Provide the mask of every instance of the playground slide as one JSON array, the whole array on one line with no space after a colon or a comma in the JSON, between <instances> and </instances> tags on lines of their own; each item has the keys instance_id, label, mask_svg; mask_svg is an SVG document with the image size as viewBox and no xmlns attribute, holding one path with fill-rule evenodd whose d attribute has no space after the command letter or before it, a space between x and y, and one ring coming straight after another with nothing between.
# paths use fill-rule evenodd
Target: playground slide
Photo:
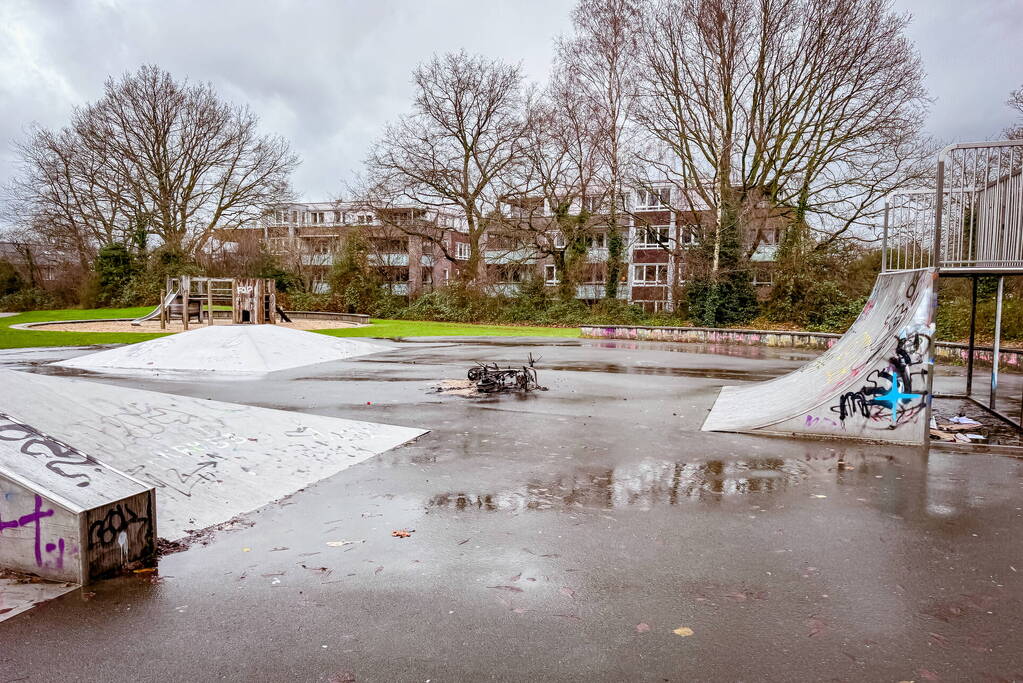
<instances>
[{"instance_id":1,"label":"playground slide","mask_svg":"<svg viewBox=\"0 0 1023 683\"><path fill-rule=\"evenodd\" d=\"M153 311L146 315L137 319L133 320L131 324L135 326L139 325L143 322L159 317L161 308L161 306L157 306ZM164 301L164 306L169 306L175 299L178 295L178 290L174 290L173 292L169 293Z\"/></svg>"},{"instance_id":2,"label":"playground slide","mask_svg":"<svg viewBox=\"0 0 1023 683\"><path fill-rule=\"evenodd\" d=\"M937 276L932 268L881 273L862 312L846 333L826 353L792 373L762 383L723 387L703 426L703 430L793 435L798 434L916 444L929 443L929 392L933 360L934 283Z\"/></svg>"}]
</instances>

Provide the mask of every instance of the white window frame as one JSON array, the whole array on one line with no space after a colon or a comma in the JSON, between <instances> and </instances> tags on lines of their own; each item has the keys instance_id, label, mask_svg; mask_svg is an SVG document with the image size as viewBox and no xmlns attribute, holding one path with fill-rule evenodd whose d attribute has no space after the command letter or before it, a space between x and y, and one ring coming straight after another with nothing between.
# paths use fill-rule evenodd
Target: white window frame
<instances>
[{"instance_id":1,"label":"white window frame","mask_svg":"<svg viewBox=\"0 0 1023 683\"><path fill-rule=\"evenodd\" d=\"M553 244L555 249L562 249L566 248L566 244L565 239L563 233L559 231L555 231L553 235Z\"/></svg>"},{"instance_id":2,"label":"white window frame","mask_svg":"<svg viewBox=\"0 0 1023 683\"><path fill-rule=\"evenodd\" d=\"M645 189L637 191L637 209L664 209L670 207L671 193L671 188L655 188L651 189Z\"/></svg>"},{"instance_id":3,"label":"white window frame","mask_svg":"<svg viewBox=\"0 0 1023 683\"><path fill-rule=\"evenodd\" d=\"M465 242L457 242L455 245L455 256L457 260L468 260L471 255L471 249L469 243Z\"/></svg>"},{"instance_id":4,"label":"white window frame","mask_svg":"<svg viewBox=\"0 0 1023 683\"><path fill-rule=\"evenodd\" d=\"M671 229L671 225L656 225L652 226L636 226L637 234L635 244L635 248L665 248L670 247L672 241ZM660 243L658 240L650 241L651 231L655 232L659 235L663 234L665 241Z\"/></svg>"},{"instance_id":5,"label":"white window frame","mask_svg":"<svg viewBox=\"0 0 1023 683\"><path fill-rule=\"evenodd\" d=\"M648 263L644 264L633 264L633 284L641 286L662 286L668 284L668 264L664 263Z\"/></svg>"},{"instance_id":6,"label":"white window frame","mask_svg":"<svg viewBox=\"0 0 1023 683\"><path fill-rule=\"evenodd\" d=\"M560 283L558 276L556 264L544 264L544 276L545 284L550 285L556 285Z\"/></svg>"}]
</instances>

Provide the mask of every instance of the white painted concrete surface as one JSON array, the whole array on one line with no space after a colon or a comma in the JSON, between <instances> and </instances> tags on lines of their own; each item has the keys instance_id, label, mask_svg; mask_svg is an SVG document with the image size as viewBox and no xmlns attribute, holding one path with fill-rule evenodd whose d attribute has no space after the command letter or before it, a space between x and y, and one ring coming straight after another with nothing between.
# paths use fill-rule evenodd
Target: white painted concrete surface
<instances>
[{"instance_id":1,"label":"white painted concrete surface","mask_svg":"<svg viewBox=\"0 0 1023 683\"><path fill-rule=\"evenodd\" d=\"M0 407L10 406L22 420L157 489L157 531L162 538L175 539L252 510L424 434L424 430L246 406L107 385L96 382L0 370Z\"/></svg>"},{"instance_id":2,"label":"white painted concrete surface","mask_svg":"<svg viewBox=\"0 0 1023 683\"><path fill-rule=\"evenodd\" d=\"M106 350L56 363L61 366L91 371L120 374L177 375L192 377L199 375L234 376L253 376L291 368L356 357L387 350L387 345L358 339L342 338L270 325L212 325L152 340Z\"/></svg>"}]
</instances>

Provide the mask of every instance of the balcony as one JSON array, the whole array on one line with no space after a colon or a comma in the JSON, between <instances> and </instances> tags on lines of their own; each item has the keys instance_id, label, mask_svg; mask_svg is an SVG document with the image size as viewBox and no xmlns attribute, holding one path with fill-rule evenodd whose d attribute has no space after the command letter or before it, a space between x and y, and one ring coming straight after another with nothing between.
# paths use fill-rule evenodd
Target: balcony
<instances>
[{"instance_id":1,"label":"balcony","mask_svg":"<svg viewBox=\"0 0 1023 683\"><path fill-rule=\"evenodd\" d=\"M502 265L507 264L531 264L537 262L537 253L531 249L521 248L520 249L510 250L505 249L499 250L486 250L484 255L486 264Z\"/></svg>"},{"instance_id":2,"label":"balcony","mask_svg":"<svg viewBox=\"0 0 1023 683\"><path fill-rule=\"evenodd\" d=\"M319 253L315 254L303 254L301 257L301 261L302 265L319 266L329 266L333 265L333 255L330 253Z\"/></svg>"},{"instance_id":3,"label":"balcony","mask_svg":"<svg viewBox=\"0 0 1023 683\"><path fill-rule=\"evenodd\" d=\"M409 291L408 283L404 282L398 282L394 283L385 283L382 287L392 295L404 296L408 295Z\"/></svg>"},{"instance_id":4,"label":"balcony","mask_svg":"<svg viewBox=\"0 0 1023 683\"><path fill-rule=\"evenodd\" d=\"M588 263L603 263L607 261L608 257L608 249L605 247L592 247L587 250L587 254L586 258Z\"/></svg>"},{"instance_id":5,"label":"balcony","mask_svg":"<svg viewBox=\"0 0 1023 683\"><path fill-rule=\"evenodd\" d=\"M388 253L384 254L369 254L367 259L370 264L380 266L396 266L407 267L409 264L409 257L407 253Z\"/></svg>"}]
</instances>

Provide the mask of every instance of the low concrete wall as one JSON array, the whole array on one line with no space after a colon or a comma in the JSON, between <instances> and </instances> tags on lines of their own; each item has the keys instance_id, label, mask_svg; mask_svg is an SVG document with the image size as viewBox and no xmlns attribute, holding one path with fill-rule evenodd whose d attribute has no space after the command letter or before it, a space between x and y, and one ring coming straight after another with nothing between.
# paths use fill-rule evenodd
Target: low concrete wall
<instances>
[{"instance_id":1,"label":"low concrete wall","mask_svg":"<svg viewBox=\"0 0 1023 683\"><path fill-rule=\"evenodd\" d=\"M581 326L581 335L585 338L622 339L645 341L668 341L694 343L748 345L827 350L842 336L833 333L790 331L687 327L615 326L594 326ZM968 346L962 343L938 342L936 346L937 359L965 365L968 355ZM1000 353L1000 368L1023 371L1023 349L1011 349L1001 348ZM990 367L993 359L993 348L989 346L976 346L974 352L974 365Z\"/></svg>"},{"instance_id":2,"label":"low concrete wall","mask_svg":"<svg viewBox=\"0 0 1023 683\"><path fill-rule=\"evenodd\" d=\"M362 324L369 324L370 316L365 314L354 314L333 312L313 311L285 311L289 318L296 319L317 319L338 320Z\"/></svg>"}]
</instances>

